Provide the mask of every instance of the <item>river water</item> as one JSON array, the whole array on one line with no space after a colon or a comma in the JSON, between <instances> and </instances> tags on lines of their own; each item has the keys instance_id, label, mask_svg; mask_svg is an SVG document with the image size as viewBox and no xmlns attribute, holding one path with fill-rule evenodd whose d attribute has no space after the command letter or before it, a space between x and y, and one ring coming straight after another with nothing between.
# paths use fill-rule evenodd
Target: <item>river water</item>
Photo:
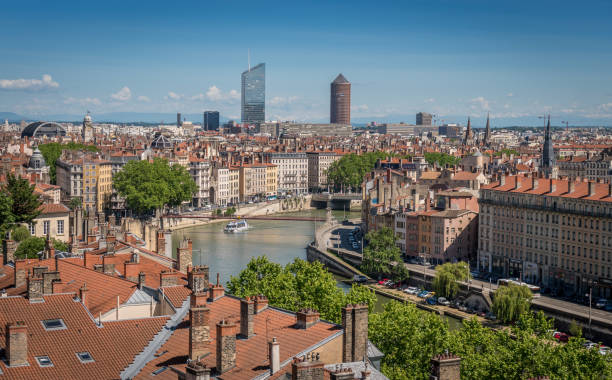
<instances>
[{"instance_id":1,"label":"river water","mask_svg":"<svg viewBox=\"0 0 612 380\"><path fill-rule=\"evenodd\" d=\"M246 266L251 259L265 254L270 261L284 265L291 262L296 258L306 259L306 252L305 247L313 240L315 228L325 222L326 210L311 210L302 212L283 214L283 216L291 215L295 216L320 218L320 221L275 221L249 220L250 229L245 232L230 234L223 232L224 222L213 223L174 231L172 235L173 254L175 254L179 241L185 238L190 238L193 243L193 265L209 265L211 280L219 273L223 283L227 282L231 276L237 276ZM337 220L342 220L345 216L349 218L359 218L359 212L332 211ZM378 296L378 301L374 312L380 312L386 303L390 301L389 297ZM336 277L339 287L347 290L350 286L341 282L341 277ZM452 328L459 322L453 319L448 320Z\"/></svg>"}]
</instances>

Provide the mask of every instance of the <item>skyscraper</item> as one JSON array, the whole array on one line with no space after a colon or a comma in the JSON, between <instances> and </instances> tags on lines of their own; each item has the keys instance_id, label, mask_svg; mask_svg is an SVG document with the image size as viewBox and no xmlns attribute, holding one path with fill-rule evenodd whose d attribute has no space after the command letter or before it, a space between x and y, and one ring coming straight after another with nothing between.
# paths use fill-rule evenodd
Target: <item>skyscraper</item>
<instances>
[{"instance_id":1,"label":"skyscraper","mask_svg":"<svg viewBox=\"0 0 612 380\"><path fill-rule=\"evenodd\" d=\"M416 114L416 125L432 125L432 115L428 113L420 112Z\"/></svg>"},{"instance_id":2,"label":"skyscraper","mask_svg":"<svg viewBox=\"0 0 612 380\"><path fill-rule=\"evenodd\" d=\"M219 112L217 111L205 111L203 115L203 124L202 126L203 130L208 131L218 131L219 129Z\"/></svg>"},{"instance_id":3,"label":"skyscraper","mask_svg":"<svg viewBox=\"0 0 612 380\"><path fill-rule=\"evenodd\" d=\"M265 63L261 63L242 73L241 90L241 119L243 123L258 124L265 122Z\"/></svg>"},{"instance_id":4,"label":"skyscraper","mask_svg":"<svg viewBox=\"0 0 612 380\"><path fill-rule=\"evenodd\" d=\"M177 113L177 127L180 127L182 124L181 113Z\"/></svg>"},{"instance_id":5,"label":"skyscraper","mask_svg":"<svg viewBox=\"0 0 612 380\"><path fill-rule=\"evenodd\" d=\"M340 73L331 84L330 109L330 123L334 124L345 124L349 125L350 123L351 83Z\"/></svg>"}]
</instances>

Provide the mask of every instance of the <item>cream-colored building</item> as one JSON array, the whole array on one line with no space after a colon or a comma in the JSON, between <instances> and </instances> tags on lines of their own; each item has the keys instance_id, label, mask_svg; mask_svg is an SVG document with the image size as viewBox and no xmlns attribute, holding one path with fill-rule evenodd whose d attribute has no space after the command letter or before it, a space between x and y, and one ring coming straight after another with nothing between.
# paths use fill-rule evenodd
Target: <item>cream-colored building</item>
<instances>
[{"instance_id":1,"label":"cream-colored building","mask_svg":"<svg viewBox=\"0 0 612 380\"><path fill-rule=\"evenodd\" d=\"M57 240L68 242L70 237L69 224L69 215L70 209L62 204L43 204L40 208L41 213L28 226L31 235L38 237L46 237L47 235Z\"/></svg>"},{"instance_id":2,"label":"cream-colored building","mask_svg":"<svg viewBox=\"0 0 612 380\"><path fill-rule=\"evenodd\" d=\"M278 167L273 164L266 164L266 196L276 196L278 191Z\"/></svg>"},{"instance_id":3,"label":"cream-colored building","mask_svg":"<svg viewBox=\"0 0 612 380\"><path fill-rule=\"evenodd\" d=\"M515 175L504 176L481 188L480 200L478 265L481 270L488 271L504 277L516 277L533 284L556 289L565 294L582 294L595 284L594 295L610 297L612 280L612 188L610 184Z\"/></svg>"},{"instance_id":4,"label":"cream-colored building","mask_svg":"<svg viewBox=\"0 0 612 380\"><path fill-rule=\"evenodd\" d=\"M312 191L317 189L326 188L328 185L327 172L332 163L338 160L342 157L341 154L331 151L324 151L320 152L307 152L308 162L308 188Z\"/></svg>"},{"instance_id":5,"label":"cream-colored building","mask_svg":"<svg viewBox=\"0 0 612 380\"><path fill-rule=\"evenodd\" d=\"M266 196L266 164L244 164L239 167L239 197L241 202L259 200Z\"/></svg>"}]
</instances>

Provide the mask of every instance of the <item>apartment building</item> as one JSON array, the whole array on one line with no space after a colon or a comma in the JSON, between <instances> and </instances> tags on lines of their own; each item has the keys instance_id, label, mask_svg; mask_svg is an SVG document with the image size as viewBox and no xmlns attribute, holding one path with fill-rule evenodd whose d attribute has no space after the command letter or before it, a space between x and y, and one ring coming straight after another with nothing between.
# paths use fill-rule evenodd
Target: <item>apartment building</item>
<instances>
[{"instance_id":1,"label":"apartment building","mask_svg":"<svg viewBox=\"0 0 612 380\"><path fill-rule=\"evenodd\" d=\"M306 153L296 152L290 152L288 153L265 153L266 162L276 165L278 168L278 192L282 194L291 194L296 195L308 193L308 159Z\"/></svg>"},{"instance_id":2,"label":"apartment building","mask_svg":"<svg viewBox=\"0 0 612 380\"><path fill-rule=\"evenodd\" d=\"M270 197L271 196L276 196L278 192L278 167L273 164L266 164L266 196Z\"/></svg>"},{"instance_id":3,"label":"apartment building","mask_svg":"<svg viewBox=\"0 0 612 380\"><path fill-rule=\"evenodd\" d=\"M611 184L563 179L542 178L537 176L503 176L482 188L479 201L480 208L478 262L481 270L492 272L505 277L518 277L528 282L555 289L565 294L584 294L591 286L595 295L610 297L612 281L612 190Z\"/></svg>"},{"instance_id":4,"label":"apartment building","mask_svg":"<svg viewBox=\"0 0 612 380\"><path fill-rule=\"evenodd\" d=\"M307 152L308 164L308 188L312 191L327 188L328 185L327 172L332 163L340 159L342 156L336 152L330 151L323 151L321 152Z\"/></svg>"},{"instance_id":5,"label":"apartment building","mask_svg":"<svg viewBox=\"0 0 612 380\"><path fill-rule=\"evenodd\" d=\"M244 164L239 167L239 197L241 202L252 201L256 201L265 198L267 189L267 166L264 164Z\"/></svg>"},{"instance_id":6,"label":"apartment building","mask_svg":"<svg viewBox=\"0 0 612 380\"><path fill-rule=\"evenodd\" d=\"M70 238L69 223L69 217L70 209L62 204L54 204L50 203L41 205L39 209L40 213L28 226L29 231L32 236L41 237L51 236L50 237L64 242L68 242Z\"/></svg>"},{"instance_id":7,"label":"apartment building","mask_svg":"<svg viewBox=\"0 0 612 380\"><path fill-rule=\"evenodd\" d=\"M67 200L74 198L81 198L83 207L90 210L102 211L110 200L112 192L112 168L111 161L99 159L96 155L71 152L65 151L61 158L56 161L56 177L57 185L61 187L62 199Z\"/></svg>"},{"instance_id":8,"label":"apartment building","mask_svg":"<svg viewBox=\"0 0 612 380\"><path fill-rule=\"evenodd\" d=\"M211 172L210 163L205 159L193 156L191 156L189 160L189 173L196 184L198 188L192 199L192 206L197 207L202 207L210 203L210 182Z\"/></svg>"}]
</instances>

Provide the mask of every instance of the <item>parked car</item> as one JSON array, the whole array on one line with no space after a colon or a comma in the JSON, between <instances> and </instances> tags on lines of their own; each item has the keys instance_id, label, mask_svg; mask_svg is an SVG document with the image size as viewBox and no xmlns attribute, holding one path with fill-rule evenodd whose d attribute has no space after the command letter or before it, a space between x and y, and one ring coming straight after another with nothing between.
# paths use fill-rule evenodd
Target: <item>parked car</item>
<instances>
[{"instance_id":1,"label":"parked car","mask_svg":"<svg viewBox=\"0 0 612 380\"><path fill-rule=\"evenodd\" d=\"M599 345L589 340L587 340L583 345L584 348L588 349L595 348L593 347L599 348Z\"/></svg>"},{"instance_id":2,"label":"parked car","mask_svg":"<svg viewBox=\"0 0 612 380\"><path fill-rule=\"evenodd\" d=\"M419 292L417 296L420 298L425 298L431 293L429 292L424 290L424 291Z\"/></svg>"},{"instance_id":3,"label":"parked car","mask_svg":"<svg viewBox=\"0 0 612 380\"><path fill-rule=\"evenodd\" d=\"M557 331L555 331L552 336L560 342L566 342L569 340L569 336L565 333Z\"/></svg>"},{"instance_id":4,"label":"parked car","mask_svg":"<svg viewBox=\"0 0 612 380\"><path fill-rule=\"evenodd\" d=\"M603 355L611 355L612 353L612 351L610 347L602 345L602 346L599 347L599 353Z\"/></svg>"},{"instance_id":5,"label":"parked car","mask_svg":"<svg viewBox=\"0 0 612 380\"><path fill-rule=\"evenodd\" d=\"M387 281L389 282L385 283L385 286L389 288L393 288L395 285L396 284L392 281Z\"/></svg>"},{"instance_id":6,"label":"parked car","mask_svg":"<svg viewBox=\"0 0 612 380\"><path fill-rule=\"evenodd\" d=\"M408 294L412 294L414 295L418 293L420 291L415 287L409 287L405 289L404 288L404 292Z\"/></svg>"},{"instance_id":7,"label":"parked car","mask_svg":"<svg viewBox=\"0 0 612 380\"><path fill-rule=\"evenodd\" d=\"M436 301L441 305L448 306L450 305L450 301L448 301L445 297L441 297Z\"/></svg>"},{"instance_id":8,"label":"parked car","mask_svg":"<svg viewBox=\"0 0 612 380\"><path fill-rule=\"evenodd\" d=\"M387 282L391 280L385 278L379 281L378 282L379 285L383 285Z\"/></svg>"},{"instance_id":9,"label":"parked car","mask_svg":"<svg viewBox=\"0 0 612 380\"><path fill-rule=\"evenodd\" d=\"M431 297L427 298L426 297L425 301L427 304L432 305L436 305L437 301L437 298L434 296Z\"/></svg>"},{"instance_id":10,"label":"parked car","mask_svg":"<svg viewBox=\"0 0 612 380\"><path fill-rule=\"evenodd\" d=\"M606 299L601 298L596 301L594 306L597 308L602 309L606 307L608 303L607 299Z\"/></svg>"},{"instance_id":11,"label":"parked car","mask_svg":"<svg viewBox=\"0 0 612 380\"><path fill-rule=\"evenodd\" d=\"M612 312L612 302L608 302L608 303L604 308L605 311L609 311Z\"/></svg>"},{"instance_id":12,"label":"parked car","mask_svg":"<svg viewBox=\"0 0 612 380\"><path fill-rule=\"evenodd\" d=\"M353 279L353 283L354 282L360 283L367 282L367 277L363 275L354 275Z\"/></svg>"}]
</instances>

